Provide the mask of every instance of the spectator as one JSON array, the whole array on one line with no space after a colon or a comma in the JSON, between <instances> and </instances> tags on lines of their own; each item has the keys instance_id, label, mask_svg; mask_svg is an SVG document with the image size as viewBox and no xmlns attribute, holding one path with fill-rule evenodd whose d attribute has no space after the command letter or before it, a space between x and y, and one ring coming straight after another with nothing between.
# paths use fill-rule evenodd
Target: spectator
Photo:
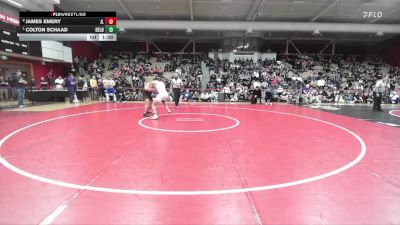
<instances>
[{"instance_id":1,"label":"spectator","mask_svg":"<svg viewBox=\"0 0 400 225\"><path fill-rule=\"evenodd\" d=\"M15 99L17 95L16 88L16 87L18 83L19 77L22 76L22 72L19 70L17 70L17 73L12 75L8 77L7 81L10 87L9 92L9 98Z\"/></svg>"},{"instance_id":2,"label":"spectator","mask_svg":"<svg viewBox=\"0 0 400 225\"><path fill-rule=\"evenodd\" d=\"M200 100L200 96L198 92L196 91L195 91L192 97L192 100L195 101L199 101Z\"/></svg>"},{"instance_id":3,"label":"spectator","mask_svg":"<svg viewBox=\"0 0 400 225\"><path fill-rule=\"evenodd\" d=\"M187 88L182 94L182 100L184 100L188 101L192 100L192 94Z\"/></svg>"},{"instance_id":4,"label":"spectator","mask_svg":"<svg viewBox=\"0 0 400 225\"><path fill-rule=\"evenodd\" d=\"M52 70L51 68L47 74L47 76L48 86L51 87L55 84L55 77L53 72L53 68Z\"/></svg>"},{"instance_id":5,"label":"spectator","mask_svg":"<svg viewBox=\"0 0 400 225\"><path fill-rule=\"evenodd\" d=\"M64 84L64 79L60 76L59 75L55 81L55 86L56 84L55 89L56 90L63 90Z\"/></svg>"},{"instance_id":6,"label":"spectator","mask_svg":"<svg viewBox=\"0 0 400 225\"><path fill-rule=\"evenodd\" d=\"M18 77L18 81L16 85L16 89L18 98L18 106L21 108L25 106L24 104L25 94L25 87L27 83L26 76L27 75L23 74Z\"/></svg>"},{"instance_id":7,"label":"spectator","mask_svg":"<svg viewBox=\"0 0 400 225\"><path fill-rule=\"evenodd\" d=\"M77 86L78 90L84 90L85 87L87 90L87 85L85 80L84 77L79 77L77 82Z\"/></svg>"},{"instance_id":8,"label":"spectator","mask_svg":"<svg viewBox=\"0 0 400 225\"><path fill-rule=\"evenodd\" d=\"M206 102L210 102L211 101L210 96L208 92L204 92L202 93L201 93L200 97L201 101Z\"/></svg>"},{"instance_id":9,"label":"spectator","mask_svg":"<svg viewBox=\"0 0 400 225\"><path fill-rule=\"evenodd\" d=\"M117 101L115 85L115 81L112 79L107 79L102 81L106 90L106 101L109 102L110 100L110 96L113 97L113 101L115 102Z\"/></svg>"},{"instance_id":10,"label":"spectator","mask_svg":"<svg viewBox=\"0 0 400 225\"><path fill-rule=\"evenodd\" d=\"M251 97L251 102L252 104L256 104L259 99L260 104L262 103L261 101L262 97L262 93L261 90L259 86L255 86L257 87L253 90Z\"/></svg>"},{"instance_id":11,"label":"spectator","mask_svg":"<svg viewBox=\"0 0 400 225\"><path fill-rule=\"evenodd\" d=\"M9 85L8 81L5 80L3 76L0 76L0 101L1 99L3 101L8 100L8 93Z\"/></svg>"},{"instance_id":12,"label":"spectator","mask_svg":"<svg viewBox=\"0 0 400 225\"><path fill-rule=\"evenodd\" d=\"M272 88L273 87L269 86L266 88L265 97L265 104L272 104L273 98Z\"/></svg>"},{"instance_id":13,"label":"spectator","mask_svg":"<svg viewBox=\"0 0 400 225\"><path fill-rule=\"evenodd\" d=\"M40 78L40 86L42 90L47 90L48 88L48 83L43 76Z\"/></svg>"},{"instance_id":14,"label":"spectator","mask_svg":"<svg viewBox=\"0 0 400 225\"><path fill-rule=\"evenodd\" d=\"M34 77L32 76L28 84L30 89L30 91L37 89L36 88L36 83Z\"/></svg>"},{"instance_id":15,"label":"spectator","mask_svg":"<svg viewBox=\"0 0 400 225\"><path fill-rule=\"evenodd\" d=\"M91 100L95 100L98 99L98 90L99 92L98 83L95 77L96 76L91 76L93 77L90 80L90 86Z\"/></svg>"},{"instance_id":16,"label":"spectator","mask_svg":"<svg viewBox=\"0 0 400 225\"><path fill-rule=\"evenodd\" d=\"M69 73L67 77L66 85L67 87L69 99L70 104L71 103L73 103L75 97L76 91L76 85L75 78L74 78L72 73Z\"/></svg>"}]
</instances>

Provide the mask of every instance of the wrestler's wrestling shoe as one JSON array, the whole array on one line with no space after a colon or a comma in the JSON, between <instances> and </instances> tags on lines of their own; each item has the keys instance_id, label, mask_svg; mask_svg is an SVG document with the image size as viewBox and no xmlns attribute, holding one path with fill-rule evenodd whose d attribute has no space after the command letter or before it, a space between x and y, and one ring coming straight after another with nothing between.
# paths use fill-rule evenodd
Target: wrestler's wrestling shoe
<instances>
[{"instance_id":1,"label":"wrestler's wrestling shoe","mask_svg":"<svg viewBox=\"0 0 400 225\"><path fill-rule=\"evenodd\" d=\"M143 117L150 117L150 113L149 112L145 112L143 115Z\"/></svg>"},{"instance_id":2,"label":"wrestler's wrestling shoe","mask_svg":"<svg viewBox=\"0 0 400 225\"><path fill-rule=\"evenodd\" d=\"M158 115L156 114L155 114L151 117L149 118L152 120L157 120L158 119Z\"/></svg>"}]
</instances>

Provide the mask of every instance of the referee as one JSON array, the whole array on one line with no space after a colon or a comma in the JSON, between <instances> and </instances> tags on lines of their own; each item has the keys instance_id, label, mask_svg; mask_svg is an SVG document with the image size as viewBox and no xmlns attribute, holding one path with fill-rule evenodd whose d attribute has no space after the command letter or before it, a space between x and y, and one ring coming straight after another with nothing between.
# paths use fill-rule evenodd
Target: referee
<instances>
[{"instance_id":1,"label":"referee","mask_svg":"<svg viewBox=\"0 0 400 225\"><path fill-rule=\"evenodd\" d=\"M386 83L388 79L388 77L386 77L382 79L382 76L378 74L377 79L378 79L374 87L373 92L373 111L382 111L381 107L382 97L385 91L386 85Z\"/></svg>"},{"instance_id":2,"label":"referee","mask_svg":"<svg viewBox=\"0 0 400 225\"><path fill-rule=\"evenodd\" d=\"M175 107L178 108L180 98L181 94L181 88L183 87L183 83L181 79L179 78L177 73L175 73L173 79L171 81L171 87L173 91L174 97Z\"/></svg>"}]
</instances>

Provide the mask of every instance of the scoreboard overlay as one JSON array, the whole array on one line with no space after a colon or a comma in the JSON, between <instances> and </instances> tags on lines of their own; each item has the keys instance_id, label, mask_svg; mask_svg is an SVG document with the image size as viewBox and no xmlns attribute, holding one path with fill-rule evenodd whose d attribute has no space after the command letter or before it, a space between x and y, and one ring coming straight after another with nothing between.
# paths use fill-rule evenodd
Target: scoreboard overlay
<instances>
[{"instance_id":1,"label":"scoreboard overlay","mask_svg":"<svg viewBox=\"0 0 400 225\"><path fill-rule=\"evenodd\" d=\"M66 41L117 41L117 23L116 12L20 12L20 25L18 35L20 41L39 41L43 40Z\"/></svg>"}]
</instances>

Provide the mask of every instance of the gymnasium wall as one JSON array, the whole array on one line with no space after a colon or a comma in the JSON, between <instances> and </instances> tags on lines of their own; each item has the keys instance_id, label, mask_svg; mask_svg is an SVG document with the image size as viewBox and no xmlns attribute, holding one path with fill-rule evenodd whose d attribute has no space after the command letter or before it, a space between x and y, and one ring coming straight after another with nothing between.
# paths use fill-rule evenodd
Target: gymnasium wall
<instances>
[{"instance_id":1,"label":"gymnasium wall","mask_svg":"<svg viewBox=\"0 0 400 225\"><path fill-rule=\"evenodd\" d=\"M64 74L64 67L70 67L70 63L56 63L46 62L44 66L41 61L25 59L21 58L9 57L9 61L17 62L26 63L30 64L32 69L32 74L37 82L38 82L41 76L47 77L47 73L48 73L50 69L53 69L53 74L57 76L59 75L66 76L66 74Z\"/></svg>"},{"instance_id":2,"label":"gymnasium wall","mask_svg":"<svg viewBox=\"0 0 400 225\"><path fill-rule=\"evenodd\" d=\"M85 57L89 59L89 61L92 61L99 58L99 54L101 53L101 49L100 46L97 45L92 42L80 41L72 41L74 42L70 42L70 46L72 49L72 55L73 59L75 56L81 56Z\"/></svg>"},{"instance_id":3,"label":"gymnasium wall","mask_svg":"<svg viewBox=\"0 0 400 225\"><path fill-rule=\"evenodd\" d=\"M381 52L380 52L383 58L389 63L393 65L400 65L400 38L398 38L391 41L381 48Z\"/></svg>"}]
</instances>

